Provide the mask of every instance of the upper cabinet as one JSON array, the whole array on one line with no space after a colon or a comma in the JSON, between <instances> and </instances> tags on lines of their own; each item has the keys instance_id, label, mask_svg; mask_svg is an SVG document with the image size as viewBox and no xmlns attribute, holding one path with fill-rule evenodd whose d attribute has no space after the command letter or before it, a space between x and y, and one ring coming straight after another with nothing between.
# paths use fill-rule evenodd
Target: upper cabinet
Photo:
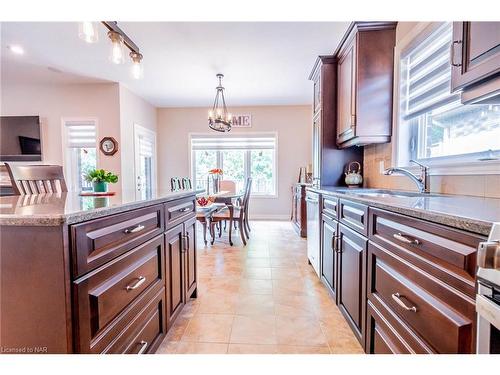
<instances>
[{"instance_id":1,"label":"upper cabinet","mask_svg":"<svg viewBox=\"0 0 500 375\"><path fill-rule=\"evenodd\" d=\"M490 97L499 94L500 88L499 73L500 75L500 22L453 22L453 40L452 40L450 57L452 68L451 88L453 92L464 90L462 97L462 102L471 102L475 99L479 100L483 97ZM475 92L472 95L471 90Z\"/></svg>"},{"instance_id":2,"label":"upper cabinet","mask_svg":"<svg viewBox=\"0 0 500 375\"><path fill-rule=\"evenodd\" d=\"M350 27L335 54L337 61L337 119L336 142L341 149L355 145L359 146L376 143L385 143L390 141L392 129L393 79L394 69L394 54L396 22L355 22Z\"/></svg>"}]
</instances>

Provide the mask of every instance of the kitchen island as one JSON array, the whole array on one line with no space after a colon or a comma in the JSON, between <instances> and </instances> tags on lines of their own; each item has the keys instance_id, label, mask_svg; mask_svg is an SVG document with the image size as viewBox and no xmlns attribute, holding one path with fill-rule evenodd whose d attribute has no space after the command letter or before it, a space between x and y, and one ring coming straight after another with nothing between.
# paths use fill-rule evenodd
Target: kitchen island
<instances>
[{"instance_id":1,"label":"kitchen island","mask_svg":"<svg viewBox=\"0 0 500 375\"><path fill-rule=\"evenodd\" d=\"M149 353L154 352L188 299L196 296L196 256L195 195L202 191L189 191L158 193L149 200L126 198L120 195L105 197L83 197L76 193L62 193L0 197L0 303L1 312L0 350L5 353Z\"/></svg>"}]
</instances>

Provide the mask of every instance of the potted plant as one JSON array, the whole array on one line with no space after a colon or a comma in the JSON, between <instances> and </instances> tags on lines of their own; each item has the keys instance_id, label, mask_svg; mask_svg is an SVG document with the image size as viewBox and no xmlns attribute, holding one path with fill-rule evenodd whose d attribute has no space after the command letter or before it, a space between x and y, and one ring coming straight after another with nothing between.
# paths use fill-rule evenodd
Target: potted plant
<instances>
[{"instance_id":1,"label":"potted plant","mask_svg":"<svg viewBox=\"0 0 500 375\"><path fill-rule=\"evenodd\" d=\"M116 183L118 180L118 176L113 173L109 171L105 171L104 169L92 169L84 176L85 180L92 183L94 192L108 192L108 183Z\"/></svg>"}]
</instances>

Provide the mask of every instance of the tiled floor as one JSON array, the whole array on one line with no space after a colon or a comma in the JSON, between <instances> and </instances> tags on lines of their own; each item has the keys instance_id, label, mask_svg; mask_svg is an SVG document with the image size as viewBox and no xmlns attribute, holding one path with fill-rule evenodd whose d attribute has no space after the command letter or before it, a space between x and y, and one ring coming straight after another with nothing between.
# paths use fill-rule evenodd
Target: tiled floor
<instances>
[{"instance_id":1,"label":"tiled floor","mask_svg":"<svg viewBox=\"0 0 500 375\"><path fill-rule=\"evenodd\" d=\"M307 261L305 240L298 237L289 222L254 221L251 225L251 239L246 247L240 246L240 240L236 239L232 248L224 236L213 245L204 246L200 232L198 236L198 299L192 299L185 307L156 353L233 353L237 354L304 353L337 353L350 354L363 352L337 307Z\"/></svg>"}]
</instances>

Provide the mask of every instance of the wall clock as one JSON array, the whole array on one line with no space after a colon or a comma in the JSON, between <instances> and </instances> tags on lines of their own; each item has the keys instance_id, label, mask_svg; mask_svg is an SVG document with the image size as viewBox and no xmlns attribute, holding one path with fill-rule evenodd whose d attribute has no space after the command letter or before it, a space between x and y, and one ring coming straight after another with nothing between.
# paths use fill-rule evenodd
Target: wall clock
<instances>
[{"instance_id":1,"label":"wall clock","mask_svg":"<svg viewBox=\"0 0 500 375\"><path fill-rule=\"evenodd\" d=\"M118 150L118 142L112 137L104 137L100 142L100 149L105 155L109 155L110 156L115 154Z\"/></svg>"}]
</instances>

